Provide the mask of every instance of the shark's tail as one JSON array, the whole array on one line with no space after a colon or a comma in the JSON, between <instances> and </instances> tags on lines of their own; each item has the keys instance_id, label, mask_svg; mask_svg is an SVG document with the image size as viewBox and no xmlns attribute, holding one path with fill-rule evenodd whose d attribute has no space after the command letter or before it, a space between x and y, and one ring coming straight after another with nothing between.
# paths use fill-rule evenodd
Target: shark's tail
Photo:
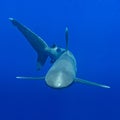
<instances>
[{"instance_id":1,"label":"shark's tail","mask_svg":"<svg viewBox=\"0 0 120 120\"><path fill-rule=\"evenodd\" d=\"M45 50L47 50L45 49L49 47L48 46L44 40L36 34L30 30L30 29L23 25L13 18L9 18L9 20L13 23L11 24L15 25L18 29L25 37L37 53L38 54L37 63L37 70L41 70L39 69L44 65L46 61L48 56Z\"/></svg>"}]
</instances>

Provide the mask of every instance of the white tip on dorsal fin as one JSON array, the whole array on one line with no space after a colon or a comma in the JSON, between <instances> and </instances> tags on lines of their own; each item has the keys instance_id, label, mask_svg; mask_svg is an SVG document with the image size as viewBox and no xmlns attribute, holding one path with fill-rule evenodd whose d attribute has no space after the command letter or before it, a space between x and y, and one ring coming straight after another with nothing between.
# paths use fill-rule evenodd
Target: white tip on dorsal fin
<instances>
[{"instance_id":1,"label":"white tip on dorsal fin","mask_svg":"<svg viewBox=\"0 0 120 120\"><path fill-rule=\"evenodd\" d=\"M18 76L15 78L19 79L32 80L42 80L46 78L44 77L28 77L22 76Z\"/></svg>"},{"instance_id":2,"label":"white tip on dorsal fin","mask_svg":"<svg viewBox=\"0 0 120 120\"><path fill-rule=\"evenodd\" d=\"M78 78L77 79L76 77L75 82L79 82L83 84L90 85L92 85L104 88L110 88L110 86L105 85L94 82L89 81Z\"/></svg>"},{"instance_id":3,"label":"white tip on dorsal fin","mask_svg":"<svg viewBox=\"0 0 120 120\"><path fill-rule=\"evenodd\" d=\"M66 45L66 52L68 49L68 27L66 27L65 33Z\"/></svg>"}]
</instances>

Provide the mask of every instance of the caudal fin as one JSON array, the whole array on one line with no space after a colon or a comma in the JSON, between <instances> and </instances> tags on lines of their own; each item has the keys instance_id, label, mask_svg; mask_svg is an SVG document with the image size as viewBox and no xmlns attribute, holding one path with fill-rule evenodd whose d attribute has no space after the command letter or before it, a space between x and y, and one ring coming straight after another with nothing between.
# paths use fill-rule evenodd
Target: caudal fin
<instances>
[{"instance_id":1,"label":"caudal fin","mask_svg":"<svg viewBox=\"0 0 120 120\"><path fill-rule=\"evenodd\" d=\"M42 68L46 61L48 57L49 56L43 53L42 52L39 56L38 54L37 61L37 70L40 70Z\"/></svg>"},{"instance_id":2,"label":"caudal fin","mask_svg":"<svg viewBox=\"0 0 120 120\"><path fill-rule=\"evenodd\" d=\"M23 25L19 22L13 18L9 18L9 19L12 23L13 25L17 27L19 31L23 34L31 45L36 51L36 52L40 53L41 51L42 49L42 51L47 47L48 47L47 43L39 36L30 30L30 29Z\"/></svg>"},{"instance_id":3,"label":"caudal fin","mask_svg":"<svg viewBox=\"0 0 120 120\"><path fill-rule=\"evenodd\" d=\"M98 83L85 80L78 78L76 78L75 81L83 84L96 86L104 88L109 88L111 87L103 84L100 84Z\"/></svg>"},{"instance_id":4,"label":"caudal fin","mask_svg":"<svg viewBox=\"0 0 120 120\"><path fill-rule=\"evenodd\" d=\"M45 63L47 59L48 55L46 53L46 48L48 48L48 46L44 40L36 34L30 30L30 29L23 25L13 18L9 18L9 19L12 23L13 25L17 27L19 31L23 34L30 44L37 53L38 54L37 65L37 70L41 70L40 69Z\"/></svg>"}]
</instances>

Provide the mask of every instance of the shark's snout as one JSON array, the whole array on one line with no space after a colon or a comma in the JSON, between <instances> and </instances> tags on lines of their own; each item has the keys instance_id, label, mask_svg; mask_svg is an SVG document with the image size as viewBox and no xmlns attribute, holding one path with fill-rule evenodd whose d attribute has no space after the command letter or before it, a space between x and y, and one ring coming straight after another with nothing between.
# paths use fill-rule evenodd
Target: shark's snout
<instances>
[{"instance_id":1,"label":"shark's snout","mask_svg":"<svg viewBox=\"0 0 120 120\"><path fill-rule=\"evenodd\" d=\"M69 76L64 73L60 72L57 72L46 76L45 80L48 86L55 88L63 88L69 86L73 81L73 79L69 78Z\"/></svg>"}]
</instances>

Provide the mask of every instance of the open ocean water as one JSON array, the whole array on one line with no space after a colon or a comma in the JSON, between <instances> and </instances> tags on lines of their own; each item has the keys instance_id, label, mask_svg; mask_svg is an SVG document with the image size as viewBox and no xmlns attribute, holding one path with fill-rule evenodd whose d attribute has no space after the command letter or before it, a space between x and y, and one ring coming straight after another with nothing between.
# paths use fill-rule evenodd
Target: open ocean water
<instances>
[{"instance_id":1,"label":"open ocean water","mask_svg":"<svg viewBox=\"0 0 120 120\"><path fill-rule=\"evenodd\" d=\"M53 0L1 0L0 3L0 120L120 120L120 1L118 0L63 0L59 1ZM14 77L19 76L44 76L50 67L49 59L40 72L36 71L36 61L37 57L36 53L24 37L11 23L8 19L9 17L13 17L36 33L40 36L50 45L54 43L62 47L65 47L65 27L68 26L69 30L69 50L72 51L76 58L78 71L77 76L87 80L94 81L99 83L103 83L112 87L110 89L106 89L93 86L89 86L78 83L76 83L69 87L61 90L53 89L47 86L44 81L28 80L19 80Z\"/></svg>"}]
</instances>

